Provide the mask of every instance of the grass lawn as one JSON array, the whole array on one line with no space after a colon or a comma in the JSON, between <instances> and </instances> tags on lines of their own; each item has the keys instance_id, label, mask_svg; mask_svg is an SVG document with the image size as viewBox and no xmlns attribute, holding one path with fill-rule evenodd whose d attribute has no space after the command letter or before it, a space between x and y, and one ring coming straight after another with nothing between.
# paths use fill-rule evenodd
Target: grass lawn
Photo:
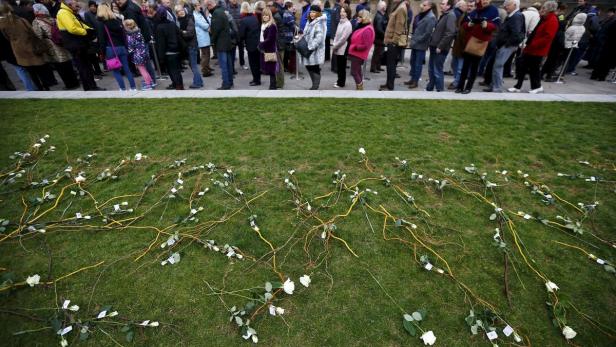
<instances>
[{"instance_id":1,"label":"grass lawn","mask_svg":"<svg viewBox=\"0 0 616 347\"><path fill-rule=\"evenodd\" d=\"M437 346L491 346L484 329L496 328L499 346L515 344L513 336L505 337L502 329L509 324L523 340L518 345L565 346L562 328L569 325L578 335L571 341L580 346L614 346L616 337L616 279L613 270L616 212L616 110L613 104L359 100L170 99L156 100L0 101L0 218L10 221L0 236L0 342L13 346L58 346L57 328L74 327L65 336L70 345L93 346L229 346L250 344L240 336L247 331L230 321L232 306L249 309L240 319L250 318L260 344L282 346L421 346L421 330L435 332ZM282 316L269 315L263 285L273 283L273 305L286 309ZM206 248L207 240L236 247L241 260ZM22 176L17 178L15 151L33 153L23 164ZM275 287L290 277L296 285L292 296ZM419 328L402 316L425 309ZM60 309L66 298L80 307L76 312ZM22 281L37 273L41 282L31 288ZM161 322L158 327L137 327L144 320ZM180 263L160 265L177 252ZM560 289L549 294L544 283L554 282ZM46 134L51 135L37 150L31 146ZM308 289L298 279L305 274L312 278ZM95 319L102 310L119 315ZM86 178L79 186L74 181L80 174ZM588 252L607 262L601 266ZM31 184L56 180L46 187ZM108 168L110 177L96 178ZM42 155L53 144L55 151ZM249 216L258 216L251 227ZM84 325L89 332L79 337ZM465 320L473 308L475 316ZM231 169L233 178L223 176Z\"/></svg>"}]
</instances>

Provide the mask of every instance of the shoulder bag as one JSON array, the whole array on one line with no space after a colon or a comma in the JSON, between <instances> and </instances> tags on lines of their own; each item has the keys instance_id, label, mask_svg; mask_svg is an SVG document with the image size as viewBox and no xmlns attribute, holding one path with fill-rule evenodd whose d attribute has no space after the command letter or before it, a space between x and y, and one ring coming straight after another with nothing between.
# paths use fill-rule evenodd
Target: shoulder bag
<instances>
[{"instance_id":1,"label":"shoulder bag","mask_svg":"<svg viewBox=\"0 0 616 347\"><path fill-rule=\"evenodd\" d=\"M117 70L121 68L122 68L122 64L118 56L114 46L113 41L108 30L107 26L103 24L105 30L115 56L115 57L110 58L106 59L106 64L108 69L111 70Z\"/></svg>"}]
</instances>

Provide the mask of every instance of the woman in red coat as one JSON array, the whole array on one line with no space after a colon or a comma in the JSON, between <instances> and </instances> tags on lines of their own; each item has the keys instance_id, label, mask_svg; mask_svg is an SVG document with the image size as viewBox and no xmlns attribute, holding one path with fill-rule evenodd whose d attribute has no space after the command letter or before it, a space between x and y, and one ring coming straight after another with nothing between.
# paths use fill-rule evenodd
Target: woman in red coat
<instances>
[{"instance_id":1,"label":"woman in red coat","mask_svg":"<svg viewBox=\"0 0 616 347\"><path fill-rule=\"evenodd\" d=\"M375 32L371 22L370 13L366 9L359 12L357 19L358 23L356 30L351 34L350 45L348 55L351 61L351 74L355 80L357 90L364 90L363 85L362 66L367 59L375 37Z\"/></svg>"},{"instance_id":2,"label":"woman in red coat","mask_svg":"<svg viewBox=\"0 0 616 347\"><path fill-rule=\"evenodd\" d=\"M276 74L279 68L279 65L277 59L277 28L274 19L270 10L267 8L262 11L262 21L259 48L261 52L261 70L263 74L270 76L270 82L269 89L276 90ZM273 61L266 59L266 56L272 57Z\"/></svg>"},{"instance_id":3,"label":"woman in red coat","mask_svg":"<svg viewBox=\"0 0 616 347\"><path fill-rule=\"evenodd\" d=\"M529 92L535 94L544 92L541 83L541 66L543 58L548 55L552 42L558 30L559 26L557 16L553 13L557 10L558 4L554 1L546 1L541 9L541 18L534 31L529 35L526 46L523 50L522 54L517 63L517 82L514 87L507 90L510 92L520 92L526 74L529 74L531 84L531 88Z\"/></svg>"}]
</instances>

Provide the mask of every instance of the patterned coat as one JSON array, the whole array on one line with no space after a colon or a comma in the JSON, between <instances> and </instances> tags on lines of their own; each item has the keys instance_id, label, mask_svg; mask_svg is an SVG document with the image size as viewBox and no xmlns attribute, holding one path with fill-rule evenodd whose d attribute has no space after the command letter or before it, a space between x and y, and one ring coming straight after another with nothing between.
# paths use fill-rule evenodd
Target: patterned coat
<instances>
[{"instance_id":1,"label":"patterned coat","mask_svg":"<svg viewBox=\"0 0 616 347\"><path fill-rule=\"evenodd\" d=\"M146 65L149 60L149 51L139 28L137 27L133 30L126 30L127 48L132 60L135 65Z\"/></svg>"},{"instance_id":2,"label":"patterned coat","mask_svg":"<svg viewBox=\"0 0 616 347\"><path fill-rule=\"evenodd\" d=\"M26 19L11 14L4 17L0 17L0 31L10 43L18 65L25 67L34 66L40 66L46 63L43 55L34 55L33 41L36 40L35 35L30 24Z\"/></svg>"},{"instance_id":3,"label":"patterned coat","mask_svg":"<svg viewBox=\"0 0 616 347\"><path fill-rule=\"evenodd\" d=\"M323 64L325 59L325 51L326 29L327 20L325 16L322 15L311 22L307 22L304 31L304 37L306 38L308 45L308 49L314 50L308 58L301 57L301 64L309 66Z\"/></svg>"},{"instance_id":4,"label":"patterned coat","mask_svg":"<svg viewBox=\"0 0 616 347\"><path fill-rule=\"evenodd\" d=\"M56 19L46 16L44 17L37 17L33 22L32 27L35 34L40 38L46 41L49 45L50 49L46 58L48 62L56 63L60 63L68 61L72 59L71 55L66 49L61 46L57 45L51 40L52 34L52 25L56 25Z\"/></svg>"}]
</instances>

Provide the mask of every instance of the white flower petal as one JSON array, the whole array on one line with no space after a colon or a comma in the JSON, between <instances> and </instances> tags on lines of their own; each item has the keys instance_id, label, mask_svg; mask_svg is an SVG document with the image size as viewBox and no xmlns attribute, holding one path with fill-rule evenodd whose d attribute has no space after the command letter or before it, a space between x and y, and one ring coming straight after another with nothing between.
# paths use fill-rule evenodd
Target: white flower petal
<instances>
[{"instance_id":1,"label":"white flower petal","mask_svg":"<svg viewBox=\"0 0 616 347\"><path fill-rule=\"evenodd\" d=\"M40 280L40 275L36 274L35 275L27 277L26 282L30 287L35 287L33 286L39 284Z\"/></svg>"},{"instance_id":2,"label":"white flower petal","mask_svg":"<svg viewBox=\"0 0 616 347\"><path fill-rule=\"evenodd\" d=\"M577 334L571 327L567 326L565 326L562 331L562 333L567 340L573 339Z\"/></svg>"},{"instance_id":3,"label":"white flower petal","mask_svg":"<svg viewBox=\"0 0 616 347\"><path fill-rule=\"evenodd\" d=\"M432 345L434 344L436 340L436 336L434 335L433 331L427 331L420 337L423 341L425 345Z\"/></svg>"},{"instance_id":4,"label":"white flower petal","mask_svg":"<svg viewBox=\"0 0 616 347\"><path fill-rule=\"evenodd\" d=\"M307 275L303 275L305 276L300 277L300 283L304 286L308 288L311 282L311 278Z\"/></svg>"},{"instance_id":5,"label":"white flower petal","mask_svg":"<svg viewBox=\"0 0 616 347\"><path fill-rule=\"evenodd\" d=\"M292 281L288 278L285 282L283 286L283 289L287 294L292 295L294 290L295 290L295 285L293 281Z\"/></svg>"}]
</instances>

